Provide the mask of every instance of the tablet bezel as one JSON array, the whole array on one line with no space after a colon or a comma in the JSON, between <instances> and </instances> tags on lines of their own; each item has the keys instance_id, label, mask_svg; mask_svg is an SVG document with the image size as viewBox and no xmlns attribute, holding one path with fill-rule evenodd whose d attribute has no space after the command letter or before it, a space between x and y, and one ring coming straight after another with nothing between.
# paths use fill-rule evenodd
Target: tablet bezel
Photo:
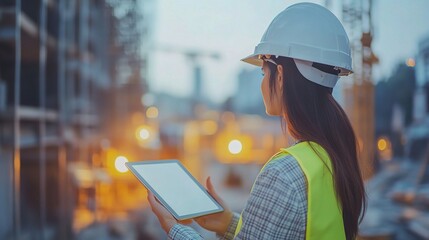
<instances>
[{"instance_id":1,"label":"tablet bezel","mask_svg":"<svg viewBox=\"0 0 429 240\"><path fill-rule=\"evenodd\" d=\"M127 167L137 178L145 187L151 191L167 210L178 220L184 220L224 211L223 207L211 196L208 192L190 173L183 165L179 160L173 159L166 160L153 160L134 162L130 162L124 163ZM152 187L137 171L134 166L140 165L163 164L167 163L176 163L197 185L215 204L218 208L214 210L207 211L190 214L179 216L174 209L170 207L158 193Z\"/></svg>"}]
</instances>

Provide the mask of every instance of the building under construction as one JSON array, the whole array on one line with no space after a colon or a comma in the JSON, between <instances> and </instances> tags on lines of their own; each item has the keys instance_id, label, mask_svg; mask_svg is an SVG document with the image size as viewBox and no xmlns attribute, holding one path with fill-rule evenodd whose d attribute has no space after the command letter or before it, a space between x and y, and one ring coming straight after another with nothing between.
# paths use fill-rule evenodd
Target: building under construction
<instances>
[{"instance_id":1,"label":"building under construction","mask_svg":"<svg viewBox=\"0 0 429 240\"><path fill-rule=\"evenodd\" d=\"M97 207L95 183L109 180L103 171L94 171L103 164L98 160L105 149L121 141L121 135L117 133L119 124L134 111L141 108L140 98L146 89L145 76L147 66L143 49L150 28L143 7L134 0L121 1L117 0L37 0L33 1L3 0L0 4L0 213L0 239L68 239L73 238L83 221L75 223L75 219L85 219L84 215L76 217L76 208L83 204L90 214ZM116 139L111 138L115 133Z\"/></svg>"}]
</instances>

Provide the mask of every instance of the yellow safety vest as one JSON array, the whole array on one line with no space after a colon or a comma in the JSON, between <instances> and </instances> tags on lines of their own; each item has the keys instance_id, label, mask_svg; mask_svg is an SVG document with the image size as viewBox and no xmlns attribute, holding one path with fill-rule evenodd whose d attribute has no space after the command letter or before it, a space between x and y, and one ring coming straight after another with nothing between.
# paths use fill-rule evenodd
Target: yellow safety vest
<instances>
[{"instance_id":1,"label":"yellow safety vest","mask_svg":"<svg viewBox=\"0 0 429 240\"><path fill-rule=\"evenodd\" d=\"M269 162L275 161L289 154L295 158L303 171L307 181L307 196L308 200L306 234L306 240L311 240L315 239L322 240L339 240L346 239L345 234L342 215L342 211L339 203L337 200L331 172L332 168L331 161L328 154L321 146L314 142L302 142L285 149L282 149L267 162L261 170L262 171ZM236 237L242 226L242 217L241 215L235 232Z\"/></svg>"}]
</instances>

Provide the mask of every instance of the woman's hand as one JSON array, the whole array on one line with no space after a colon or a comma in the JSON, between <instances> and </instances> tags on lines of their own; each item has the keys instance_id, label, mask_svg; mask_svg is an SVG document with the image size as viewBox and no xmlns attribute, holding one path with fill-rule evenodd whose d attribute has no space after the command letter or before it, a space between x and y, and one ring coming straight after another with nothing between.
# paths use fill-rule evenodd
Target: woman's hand
<instances>
[{"instance_id":1,"label":"woman's hand","mask_svg":"<svg viewBox=\"0 0 429 240\"><path fill-rule=\"evenodd\" d=\"M233 216L233 213L227 208L225 203L224 202L217 194L214 189L213 185L212 185L210 177L208 177L206 181L207 190L216 200L224 209L224 211L219 213L213 214L208 215L200 217L194 219L200 226L208 230L213 231L217 233L222 235L226 232L230 222Z\"/></svg>"},{"instance_id":2,"label":"woman's hand","mask_svg":"<svg viewBox=\"0 0 429 240\"><path fill-rule=\"evenodd\" d=\"M164 231L168 234L171 228L177 223L185 224L189 224L193 222L190 220L177 221L159 202L149 190L148 192L148 200L152 210L157 217Z\"/></svg>"}]
</instances>

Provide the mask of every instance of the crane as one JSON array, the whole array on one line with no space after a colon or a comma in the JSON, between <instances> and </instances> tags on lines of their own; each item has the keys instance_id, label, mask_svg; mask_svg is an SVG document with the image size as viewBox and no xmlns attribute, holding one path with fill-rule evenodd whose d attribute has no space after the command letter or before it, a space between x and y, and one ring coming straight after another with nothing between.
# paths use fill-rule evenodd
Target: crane
<instances>
[{"instance_id":1,"label":"crane","mask_svg":"<svg viewBox=\"0 0 429 240\"><path fill-rule=\"evenodd\" d=\"M350 32L351 37L350 41L353 53L353 58L355 72L353 75L353 83L351 87L345 88L345 102L346 110L357 136L359 148L360 165L364 179L368 179L372 177L374 171L375 141L374 137L375 133L374 100L374 85L372 81L372 66L379 62L371 47L373 36L372 9L373 0L361 0L357 1L351 0L342 1L343 21Z\"/></svg>"},{"instance_id":2,"label":"crane","mask_svg":"<svg viewBox=\"0 0 429 240\"><path fill-rule=\"evenodd\" d=\"M183 49L175 47L167 46L161 46L156 48L157 50L165 52L181 54L186 57L188 61L191 65L193 70L194 78L194 86L192 98L193 105L194 109L204 98L202 94L202 68L200 62L197 60L200 58L208 58L216 60L221 60L221 55L217 52L213 52L196 49Z\"/></svg>"}]
</instances>

